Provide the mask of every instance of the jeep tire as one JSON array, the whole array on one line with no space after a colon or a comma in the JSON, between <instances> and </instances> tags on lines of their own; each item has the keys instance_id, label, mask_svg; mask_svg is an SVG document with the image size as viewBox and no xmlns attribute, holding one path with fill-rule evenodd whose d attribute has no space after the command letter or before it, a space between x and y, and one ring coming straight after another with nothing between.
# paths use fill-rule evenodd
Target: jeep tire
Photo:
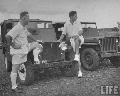
<instances>
[{"instance_id":1,"label":"jeep tire","mask_svg":"<svg viewBox=\"0 0 120 96\"><path fill-rule=\"evenodd\" d=\"M93 48L86 48L82 50L81 55L81 59L82 67L87 70L92 71L97 69L99 65L99 60L100 62L98 54Z\"/></svg>"}]
</instances>

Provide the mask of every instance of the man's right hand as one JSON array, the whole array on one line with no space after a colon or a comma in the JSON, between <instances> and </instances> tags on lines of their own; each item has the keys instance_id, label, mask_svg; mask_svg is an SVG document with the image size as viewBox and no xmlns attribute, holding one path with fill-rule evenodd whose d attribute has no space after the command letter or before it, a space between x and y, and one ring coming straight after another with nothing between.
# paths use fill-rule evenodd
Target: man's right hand
<instances>
[{"instance_id":1,"label":"man's right hand","mask_svg":"<svg viewBox=\"0 0 120 96\"><path fill-rule=\"evenodd\" d=\"M11 45L14 49L20 49L21 47L21 45L19 44L17 44L13 42Z\"/></svg>"},{"instance_id":2,"label":"man's right hand","mask_svg":"<svg viewBox=\"0 0 120 96\"><path fill-rule=\"evenodd\" d=\"M78 35L74 35L74 36L71 37L75 39L79 38L79 36Z\"/></svg>"}]
</instances>

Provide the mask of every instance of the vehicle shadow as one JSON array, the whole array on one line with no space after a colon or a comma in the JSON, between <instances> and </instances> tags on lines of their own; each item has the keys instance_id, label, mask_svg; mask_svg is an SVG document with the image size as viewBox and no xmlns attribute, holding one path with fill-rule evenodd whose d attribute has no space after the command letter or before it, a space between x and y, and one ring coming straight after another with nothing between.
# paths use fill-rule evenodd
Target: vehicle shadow
<instances>
[{"instance_id":1,"label":"vehicle shadow","mask_svg":"<svg viewBox=\"0 0 120 96\"><path fill-rule=\"evenodd\" d=\"M46 72L43 73L35 72L35 76L36 74L35 79L36 84L38 81L48 81L54 79L58 79L68 77L78 77L76 76L66 76L63 74L62 73L59 68L55 69L54 68L52 69L48 69L44 71ZM86 77L87 74L90 74L98 72L98 71L103 72L112 68L119 68L120 66L120 64L115 65L111 63L109 59L104 59L106 60L103 60L100 64L99 68L94 71L88 71L82 68L81 69L83 73L84 76L82 77Z\"/></svg>"},{"instance_id":2,"label":"vehicle shadow","mask_svg":"<svg viewBox=\"0 0 120 96\"><path fill-rule=\"evenodd\" d=\"M45 72L41 73L39 71L35 71L35 77L34 75L35 80L34 80L36 84L38 81L45 81L43 82L49 81L53 79L59 79L65 77L61 72L59 68L55 69L54 68L50 69L50 68L43 71Z\"/></svg>"},{"instance_id":3,"label":"vehicle shadow","mask_svg":"<svg viewBox=\"0 0 120 96\"><path fill-rule=\"evenodd\" d=\"M109 59L104 59L101 63L98 69L98 70L102 70L105 69L103 70L110 68L116 68L120 67L120 64L112 64Z\"/></svg>"}]
</instances>

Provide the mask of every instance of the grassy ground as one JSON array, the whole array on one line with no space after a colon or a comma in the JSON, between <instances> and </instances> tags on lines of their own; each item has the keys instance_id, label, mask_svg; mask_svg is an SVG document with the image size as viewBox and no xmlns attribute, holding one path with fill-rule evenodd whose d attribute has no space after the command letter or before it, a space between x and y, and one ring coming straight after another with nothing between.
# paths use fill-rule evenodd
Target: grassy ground
<instances>
[{"instance_id":1,"label":"grassy ground","mask_svg":"<svg viewBox=\"0 0 120 96\"><path fill-rule=\"evenodd\" d=\"M82 78L72 77L66 77L61 75L60 73L56 75L53 71L48 71L49 75L46 76L45 74L40 75L39 78L40 76L39 80L35 81L31 86L22 86L24 90L24 92L20 94L18 93L12 93L10 89L11 89L11 84L9 75L11 74L5 71L5 65L4 65L2 53L0 51L0 96L120 96L120 94L118 95L113 95L115 94L109 95L101 95L101 86L113 86L115 85L120 87L120 67L117 66L117 67L109 65L106 65L110 62L105 63L96 71L91 72L89 71L82 70L83 72L83 76ZM120 93L120 90L119 91Z\"/></svg>"}]
</instances>

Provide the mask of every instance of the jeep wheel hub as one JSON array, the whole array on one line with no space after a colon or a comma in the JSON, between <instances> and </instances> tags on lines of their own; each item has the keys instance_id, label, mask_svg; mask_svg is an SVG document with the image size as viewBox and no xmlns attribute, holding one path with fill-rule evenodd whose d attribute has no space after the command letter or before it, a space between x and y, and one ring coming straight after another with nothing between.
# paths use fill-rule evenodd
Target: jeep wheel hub
<instances>
[{"instance_id":1,"label":"jeep wheel hub","mask_svg":"<svg viewBox=\"0 0 120 96\"><path fill-rule=\"evenodd\" d=\"M86 61L89 66L92 65L93 61L91 55L89 54L88 53L85 57Z\"/></svg>"}]
</instances>

